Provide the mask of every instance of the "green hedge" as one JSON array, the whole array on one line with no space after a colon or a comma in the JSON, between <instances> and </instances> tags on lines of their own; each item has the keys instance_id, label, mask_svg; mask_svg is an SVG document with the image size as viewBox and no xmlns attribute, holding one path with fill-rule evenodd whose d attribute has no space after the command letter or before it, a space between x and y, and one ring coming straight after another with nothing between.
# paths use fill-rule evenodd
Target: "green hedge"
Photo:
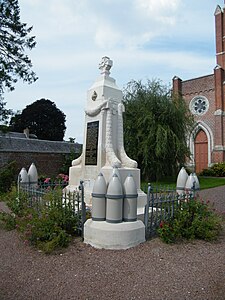
<instances>
[{"instance_id":1,"label":"green hedge","mask_svg":"<svg viewBox=\"0 0 225 300\"><path fill-rule=\"evenodd\" d=\"M221 177L225 177L225 162L220 162L222 163L217 163L215 164L211 167L207 169L205 169L198 175L203 176L208 176Z\"/></svg>"}]
</instances>

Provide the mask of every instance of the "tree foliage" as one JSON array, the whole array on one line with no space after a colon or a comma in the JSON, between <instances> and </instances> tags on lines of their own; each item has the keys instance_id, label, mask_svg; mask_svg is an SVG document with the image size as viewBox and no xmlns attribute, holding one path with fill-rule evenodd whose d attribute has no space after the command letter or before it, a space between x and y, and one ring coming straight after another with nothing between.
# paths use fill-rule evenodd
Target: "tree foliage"
<instances>
[{"instance_id":1,"label":"tree foliage","mask_svg":"<svg viewBox=\"0 0 225 300\"><path fill-rule=\"evenodd\" d=\"M148 80L146 86L140 81L133 81L129 82L124 92L124 103L125 107L124 124L125 148L130 157L137 160L139 167L141 168L143 179L150 180L160 179L165 176L176 174L179 165L184 164L186 158L189 154L186 137L193 123L193 120L185 103L181 97L171 95L169 88L165 86L158 80Z\"/></svg>"},{"instance_id":2,"label":"tree foliage","mask_svg":"<svg viewBox=\"0 0 225 300\"><path fill-rule=\"evenodd\" d=\"M26 82L30 83L34 82L37 78L35 74L31 69L32 65L31 61L25 52L25 48L30 50L35 47L36 42L34 36L29 36L29 35L33 27L27 27L27 23L21 23L20 16L20 10L18 0L0 0L0 94L3 94L4 90L6 89L10 91L14 90L14 86L18 79L17 78L21 79Z\"/></svg>"},{"instance_id":3,"label":"tree foliage","mask_svg":"<svg viewBox=\"0 0 225 300\"><path fill-rule=\"evenodd\" d=\"M10 128L12 131L21 132L26 128L29 128L31 133L36 135L40 139L47 140L62 141L63 139L66 128L65 123L66 118L64 113L56 107L55 103L47 99L40 99L29 105L23 110L21 114L17 114L11 118L10 124Z\"/></svg>"},{"instance_id":4,"label":"tree foliage","mask_svg":"<svg viewBox=\"0 0 225 300\"><path fill-rule=\"evenodd\" d=\"M0 96L0 129L1 131L3 127L4 128L7 124L8 119L11 114L12 116L12 110L8 109L5 108L6 102L5 103L1 95Z\"/></svg>"}]
</instances>

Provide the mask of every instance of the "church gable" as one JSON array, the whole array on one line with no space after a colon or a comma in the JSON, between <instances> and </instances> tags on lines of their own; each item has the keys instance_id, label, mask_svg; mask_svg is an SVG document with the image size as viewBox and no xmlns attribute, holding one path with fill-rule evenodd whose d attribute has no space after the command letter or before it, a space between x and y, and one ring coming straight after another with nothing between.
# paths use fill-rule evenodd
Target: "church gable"
<instances>
[{"instance_id":1,"label":"church gable","mask_svg":"<svg viewBox=\"0 0 225 300\"><path fill-rule=\"evenodd\" d=\"M199 172L204 168L214 163L225 161L225 86L224 82L225 74L224 72L225 64L224 33L225 15L223 10L218 4L215 11L215 26L216 38L215 42L216 46L216 65L213 71L213 74L204 76L183 81L179 77L175 76L173 79L173 93L182 95L186 102L197 124L201 122L205 124L211 133L210 137L206 133L208 132L203 129L197 139L195 138L191 138L190 145L192 156L191 160L186 163L193 168L193 171ZM199 139L204 135L205 141L203 142ZM204 152L204 157L202 156Z\"/></svg>"}]
</instances>

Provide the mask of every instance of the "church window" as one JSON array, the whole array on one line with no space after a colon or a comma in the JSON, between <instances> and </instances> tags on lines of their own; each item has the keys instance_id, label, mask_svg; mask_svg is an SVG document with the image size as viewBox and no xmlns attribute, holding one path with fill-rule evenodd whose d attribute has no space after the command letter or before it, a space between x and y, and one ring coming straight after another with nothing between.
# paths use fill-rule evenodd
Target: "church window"
<instances>
[{"instance_id":1,"label":"church window","mask_svg":"<svg viewBox=\"0 0 225 300\"><path fill-rule=\"evenodd\" d=\"M203 96L195 96L191 101L189 107L191 111L194 115L202 115L206 113L209 107L209 103L207 98Z\"/></svg>"}]
</instances>

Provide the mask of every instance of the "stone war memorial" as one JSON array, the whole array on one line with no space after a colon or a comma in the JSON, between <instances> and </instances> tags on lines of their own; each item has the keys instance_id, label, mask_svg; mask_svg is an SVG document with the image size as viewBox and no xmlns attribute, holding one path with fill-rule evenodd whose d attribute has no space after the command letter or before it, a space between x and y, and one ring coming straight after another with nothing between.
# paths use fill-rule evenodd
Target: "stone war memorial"
<instances>
[{"instance_id":1,"label":"stone war memorial","mask_svg":"<svg viewBox=\"0 0 225 300\"><path fill-rule=\"evenodd\" d=\"M68 193L73 191L78 188L81 180L84 182L84 199L87 206L89 206L92 212L92 219L87 220L84 226L84 242L98 248L119 249L125 249L137 245L145 240L145 228L143 223L140 219L143 217L147 196L140 188L140 169L137 168L137 162L128 157L124 148L123 125L123 118L124 106L122 102L123 97L122 92L118 87L115 80L110 76L110 70L113 64L111 58L104 56L100 62L99 67L101 74L96 80L87 93L87 99L85 113L85 117L83 147L83 151L80 157L72 161L72 165L69 172L69 184L67 188Z\"/></svg>"}]
</instances>

